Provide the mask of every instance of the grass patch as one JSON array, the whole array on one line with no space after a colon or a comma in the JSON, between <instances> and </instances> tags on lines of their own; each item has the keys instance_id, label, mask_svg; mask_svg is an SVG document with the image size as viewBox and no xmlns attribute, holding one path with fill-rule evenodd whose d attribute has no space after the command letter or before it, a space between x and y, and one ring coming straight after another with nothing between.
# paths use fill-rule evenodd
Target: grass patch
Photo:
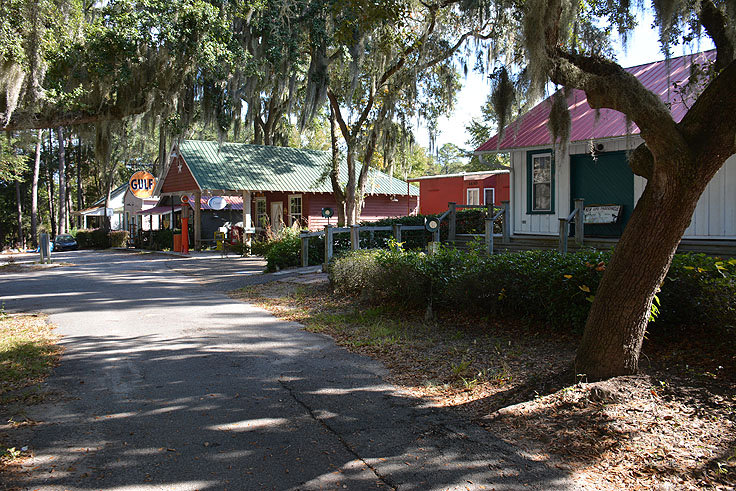
<instances>
[{"instance_id":1,"label":"grass patch","mask_svg":"<svg viewBox=\"0 0 736 491\"><path fill-rule=\"evenodd\" d=\"M56 343L59 338L53 332L53 326L49 325L45 316L26 315L18 316L1 315L0 320L0 404L6 404L16 402L23 397L22 390L37 385L45 379L59 360L61 349Z\"/></svg>"},{"instance_id":2,"label":"grass patch","mask_svg":"<svg viewBox=\"0 0 736 491\"><path fill-rule=\"evenodd\" d=\"M38 387L59 362L62 348L56 344L59 338L53 331L54 326L47 322L47 317L42 315L8 315L0 312L0 414L3 418L2 424L8 423L8 428L21 424L13 420L14 415L21 414L26 406L41 402L45 397ZM8 436L0 432L0 475L8 471L10 467L26 456L26 447L10 446Z\"/></svg>"}]
</instances>

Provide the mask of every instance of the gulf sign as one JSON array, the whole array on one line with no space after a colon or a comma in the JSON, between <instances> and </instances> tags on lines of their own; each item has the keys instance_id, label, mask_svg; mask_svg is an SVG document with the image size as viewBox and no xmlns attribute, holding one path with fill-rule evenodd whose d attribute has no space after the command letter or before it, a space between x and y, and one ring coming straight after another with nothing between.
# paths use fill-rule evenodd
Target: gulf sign
<instances>
[{"instance_id":1,"label":"gulf sign","mask_svg":"<svg viewBox=\"0 0 736 491\"><path fill-rule=\"evenodd\" d=\"M133 195L139 198L150 198L153 194L154 189L156 185L156 178L151 173L144 171L139 171L134 173L129 180L129 189Z\"/></svg>"}]
</instances>

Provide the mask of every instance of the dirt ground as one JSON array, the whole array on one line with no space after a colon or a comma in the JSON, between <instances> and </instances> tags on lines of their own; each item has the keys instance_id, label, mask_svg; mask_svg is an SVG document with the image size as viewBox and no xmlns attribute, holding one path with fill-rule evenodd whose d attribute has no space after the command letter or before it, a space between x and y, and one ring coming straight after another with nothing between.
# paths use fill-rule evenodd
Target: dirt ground
<instances>
[{"instance_id":1,"label":"dirt ground","mask_svg":"<svg viewBox=\"0 0 736 491\"><path fill-rule=\"evenodd\" d=\"M300 283L281 281L233 292L233 296L263 306L280 317L300 322L309 330L330 335L342 346L381 360L391 372L390 381L429 404L451 408L496 435L526 450L532 457L567 470L582 486L592 489L704 489L734 490L736 483L736 353L733 340L677 335L647 341L642 355L642 374L589 384L569 370L577 347L577 337L521 321L488 319L436 318L425 320L423 313L402 311L393 307L369 307L351 299L335 299L325 281Z\"/></svg>"}]
</instances>

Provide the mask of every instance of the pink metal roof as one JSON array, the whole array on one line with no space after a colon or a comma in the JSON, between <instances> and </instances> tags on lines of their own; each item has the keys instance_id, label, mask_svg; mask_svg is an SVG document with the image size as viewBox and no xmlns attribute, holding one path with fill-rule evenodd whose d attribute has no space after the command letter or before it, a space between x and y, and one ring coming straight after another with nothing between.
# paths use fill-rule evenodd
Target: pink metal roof
<instances>
[{"instance_id":1,"label":"pink metal roof","mask_svg":"<svg viewBox=\"0 0 736 491\"><path fill-rule=\"evenodd\" d=\"M716 53L714 49L706 52L683 56L665 61L659 61L625 69L640 80L646 88L659 95L662 100L669 104L674 120L679 122L687 111L687 107L673 87L673 83L684 84L690 76L690 66L693 60L702 63L707 60L714 60ZM596 111L588 106L586 94L580 90L573 90L567 100L571 118L570 142L625 136L627 132L625 116L620 112L609 109L601 109L597 118ZM475 150L477 152L492 152L509 149L551 145L551 138L547 125L552 100L548 98L537 105L508 126L499 146L497 134ZM639 128L632 122L628 134L639 134Z\"/></svg>"}]
</instances>

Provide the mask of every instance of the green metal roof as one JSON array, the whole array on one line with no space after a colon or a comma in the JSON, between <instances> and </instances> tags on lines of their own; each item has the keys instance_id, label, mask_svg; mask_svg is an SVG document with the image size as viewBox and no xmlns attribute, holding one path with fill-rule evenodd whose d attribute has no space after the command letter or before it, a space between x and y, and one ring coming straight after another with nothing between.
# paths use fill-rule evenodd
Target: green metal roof
<instances>
[{"instance_id":1,"label":"green metal roof","mask_svg":"<svg viewBox=\"0 0 736 491\"><path fill-rule=\"evenodd\" d=\"M317 192L332 193L330 179L324 178L326 169L330 167L331 157L330 152L286 147L265 146L236 143L219 143L214 141L186 140L179 145L179 151L189 167L201 189L297 192ZM365 194L407 195L407 183L371 168L365 190ZM347 164L342 162L340 172L340 180L343 184L347 179ZM419 193L417 186L409 185L409 194L417 197Z\"/></svg>"}]
</instances>

